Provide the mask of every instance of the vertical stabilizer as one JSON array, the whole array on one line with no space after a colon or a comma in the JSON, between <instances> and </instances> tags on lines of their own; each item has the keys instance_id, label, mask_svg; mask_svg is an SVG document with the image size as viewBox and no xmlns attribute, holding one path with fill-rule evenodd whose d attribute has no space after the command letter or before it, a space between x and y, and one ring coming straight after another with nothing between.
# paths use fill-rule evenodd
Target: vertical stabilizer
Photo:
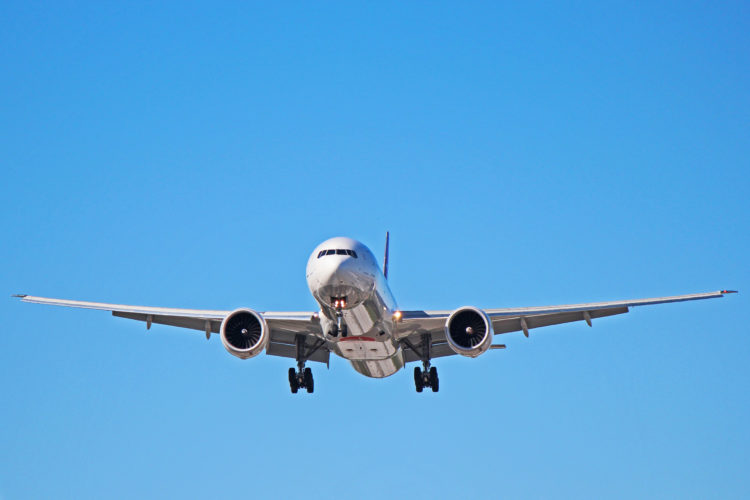
<instances>
[{"instance_id":1,"label":"vertical stabilizer","mask_svg":"<svg viewBox=\"0 0 750 500\"><path fill-rule=\"evenodd\" d=\"M386 232L385 254L384 257L383 272L386 279L388 278L389 256L389 232Z\"/></svg>"}]
</instances>

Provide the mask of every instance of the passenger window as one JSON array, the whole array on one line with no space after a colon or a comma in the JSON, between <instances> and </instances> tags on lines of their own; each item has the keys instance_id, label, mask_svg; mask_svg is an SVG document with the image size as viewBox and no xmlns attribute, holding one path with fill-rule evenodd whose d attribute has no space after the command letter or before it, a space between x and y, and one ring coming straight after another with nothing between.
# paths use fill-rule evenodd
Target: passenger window
<instances>
[{"instance_id":1,"label":"passenger window","mask_svg":"<svg viewBox=\"0 0 750 500\"><path fill-rule=\"evenodd\" d=\"M317 256L318 259L325 255L327 251L323 250L319 252Z\"/></svg>"},{"instance_id":2,"label":"passenger window","mask_svg":"<svg viewBox=\"0 0 750 500\"><path fill-rule=\"evenodd\" d=\"M341 255L347 255L346 250L341 249L337 249L339 250L336 250L336 254Z\"/></svg>"},{"instance_id":3,"label":"passenger window","mask_svg":"<svg viewBox=\"0 0 750 500\"><path fill-rule=\"evenodd\" d=\"M336 251L334 250L327 250L326 253L326 255L332 255L336 253Z\"/></svg>"}]
</instances>

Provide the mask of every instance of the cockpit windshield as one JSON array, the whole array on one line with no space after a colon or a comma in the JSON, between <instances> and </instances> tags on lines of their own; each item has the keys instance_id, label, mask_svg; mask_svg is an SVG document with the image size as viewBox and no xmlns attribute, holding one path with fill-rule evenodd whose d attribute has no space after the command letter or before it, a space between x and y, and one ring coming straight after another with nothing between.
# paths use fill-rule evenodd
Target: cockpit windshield
<instances>
[{"instance_id":1,"label":"cockpit windshield","mask_svg":"<svg viewBox=\"0 0 750 500\"><path fill-rule=\"evenodd\" d=\"M317 257L318 259L324 256L331 255L348 255L354 258L358 258L357 254L355 251L348 249L325 249L327 250L322 250L318 253Z\"/></svg>"}]
</instances>

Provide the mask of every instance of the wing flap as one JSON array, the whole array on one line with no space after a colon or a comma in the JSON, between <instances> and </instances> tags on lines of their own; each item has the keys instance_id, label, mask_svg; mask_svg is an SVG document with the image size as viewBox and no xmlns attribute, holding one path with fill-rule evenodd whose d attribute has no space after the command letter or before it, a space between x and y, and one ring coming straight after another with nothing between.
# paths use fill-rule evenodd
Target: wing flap
<instances>
[{"instance_id":1,"label":"wing flap","mask_svg":"<svg viewBox=\"0 0 750 500\"><path fill-rule=\"evenodd\" d=\"M296 359L296 336L301 334L306 337L305 349L312 349L319 337L315 333L315 325L299 320L281 320L269 319L270 338L265 352L270 355ZM175 316L152 315L114 311L113 316L148 322L150 317L151 323L167 325L206 332L207 321L211 332L220 333L221 321L217 320ZM319 346L306 360L328 364L330 353L324 346Z\"/></svg>"},{"instance_id":2,"label":"wing flap","mask_svg":"<svg viewBox=\"0 0 750 500\"><path fill-rule=\"evenodd\" d=\"M431 342L430 355L431 359L434 358L449 356L456 354L445 341L440 342ZM422 360L419 353L402 344L405 363ZM421 346L415 346L419 349Z\"/></svg>"},{"instance_id":3,"label":"wing flap","mask_svg":"<svg viewBox=\"0 0 750 500\"><path fill-rule=\"evenodd\" d=\"M296 359L296 345L292 344L276 342L271 341L266 348L266 353L270 355ZM330 352L324 347L320 347L307 357L307 361L313 361L328 364L329 362ZM306 349L310 349L313 345L306 345Z\"/></svg>"},{"instance_id":4,"label":"wing flap","mask_svg":"<svg viewBox=\"0 0 750 500\"><path fill-rule=\"evenodd\" d=\"M207 322L211 332L218 333L221 325L221 320L206 318L202 318L178 316L150 315L140 313L136 313L116 311L112 311L112 316L152 323L197 330L205 332Z\"/></svg>"},{"instance_id":5,"label":"wing flap","mask_svg":"<svg viewBox=\"0 0 750 500\"><path fill-rule=\"evenodd\" d=\"M528 329L532 329L559 324L586 320L585 312L588 312L591 319L627 313L629 311L628 307L618 307L607 309L597 309L589 311L583 311L567 312L547 314L512 317L491 317L494 333L499 334L514 332L523 330L521 319L525 320Z\"/></svg>"}]
</instances>

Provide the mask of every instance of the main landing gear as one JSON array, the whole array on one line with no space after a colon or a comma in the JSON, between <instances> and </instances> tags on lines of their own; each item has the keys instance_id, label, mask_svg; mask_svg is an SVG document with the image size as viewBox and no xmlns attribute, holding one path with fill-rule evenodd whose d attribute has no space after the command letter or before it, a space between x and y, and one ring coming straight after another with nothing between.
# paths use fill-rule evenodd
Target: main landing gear
<instances>
[{"instance_id":1,"label":"main landing gear","mask_svg":"<svg viewBox=\"0 0 750 500\"><path fill-rule=\"evenodd\" d=\"M294 367L290 368L288 373L291 392L296 394L300 388L306 389L308 393L313 393L314 389L314 381L311 369L304 367L304 363L298 364L299 368L298 372Z\"/></svg>"},{"instance_id":2,"label":"main landing gear","mask_svg":"<svg viewBox=\"0 0 750 500\"><path fill-rule=\"evenodd\" d=\"M311 369L304 366L308 358L321 347L326 342L320 339L314 344L310 348L306 348L304 335L297 335L295 339L296 351L297 369L289 367L288 376L291 392L296 394L300 388L305 389L309 393L313 393L314 389L314 381Z\"/></svg>"},{"instance_id":3,"label":"main landing gear","mask_svg":"<svg viewBox=\"0 0 750 500\"><path fill-rule=\"evenodd\" d=\"M439 380L436 367L425 367L424 371L418 367L414 367L414 376L416 391L421 393L425 387L430 387L434 393L439 391Z\"/></svg>"},{"instance_id":4,"label":"main landing gear","mask_svg":"<svg viewBox=\"0 0 750 500\"><path fill-rule=\"evenodd\" d=\"M431 388L432 392L438 392L439 388L439 380L436 366L431 368L430 361L431 336L425 333L422 337L422 341L418 347L414 346L410 341L404 339L404 342L410 349L421 357L423 365L423 370L416 366L414 369L414 377L416 392L421 393L425 387Z\"/></svg>"}]
</instances>

